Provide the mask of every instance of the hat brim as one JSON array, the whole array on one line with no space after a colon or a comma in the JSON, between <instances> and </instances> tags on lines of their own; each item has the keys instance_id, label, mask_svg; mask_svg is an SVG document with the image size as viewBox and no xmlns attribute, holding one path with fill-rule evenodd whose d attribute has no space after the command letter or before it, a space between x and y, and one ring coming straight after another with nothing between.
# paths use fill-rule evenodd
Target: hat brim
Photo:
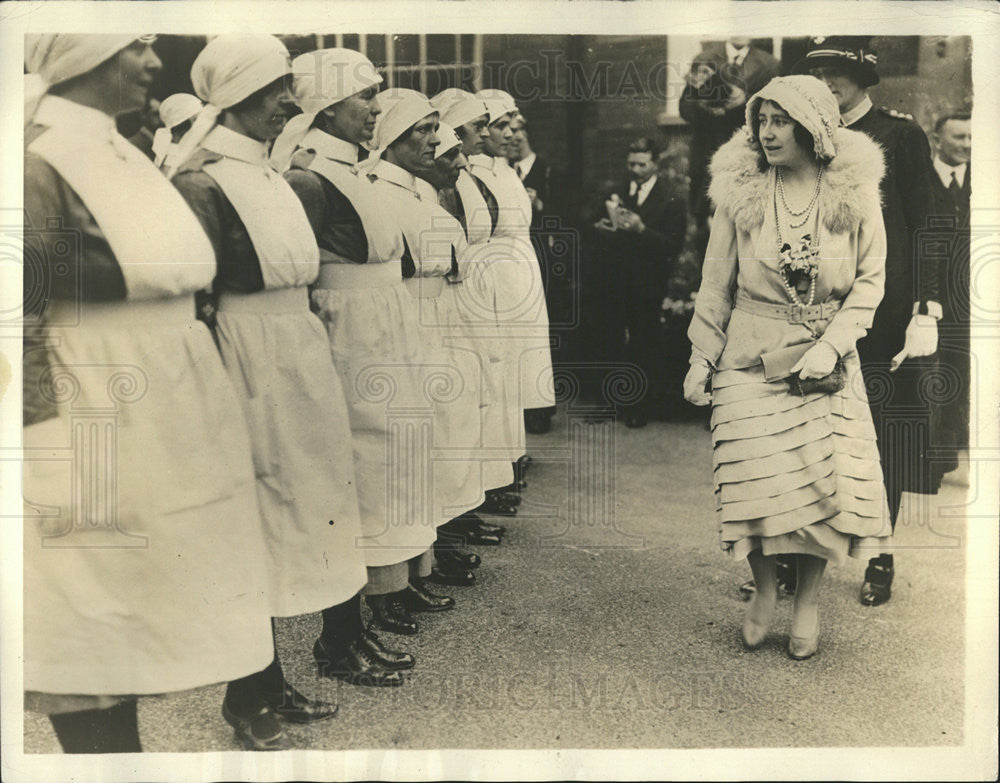
<instances>
[{"instance_id":1,"label":"hat brim","mask_svg":"<svg viewBox=\"0 0 1000 783\"><path fill-rule=\"evenodd\" d=\"M817 67L837 66L846 68L853 71L858 80L861 87L866 88L878 84L880 80L877 72L873 66L833 55L825 55L813 57L804 57L797 62L793 68L793 72L799 74L809 74L810 70Z\"/></svg>"}]
</instances>

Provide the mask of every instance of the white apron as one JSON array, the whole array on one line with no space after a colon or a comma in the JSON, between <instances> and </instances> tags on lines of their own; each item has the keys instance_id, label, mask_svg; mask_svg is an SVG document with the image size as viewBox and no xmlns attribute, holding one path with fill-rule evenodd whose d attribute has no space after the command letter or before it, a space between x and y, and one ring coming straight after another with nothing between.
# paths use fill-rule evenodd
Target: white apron
<instances>
[{"instance_id":1,"label":"white apron","mask_svg":"<svg viewBox=\"0 0 1000 783\"><path fill-rule=\"evenodd\" d=\"M487 488L505 487L513 482L512 463L525 453L525 433L516 374L508 369L508 337L500 327L496 307L495 276L489 266L498 263L491 240L493 228L488 206L474 178L466 171L461 171L456 184L456 191L465 214L467 242L459 259L459 265L464 282L459 295L459 312L475 336L485 374L484 378L488 404L483 413L482 422L485 451L490 460L483 462L483 481Z\"/></svg>"},{"instance_id":2,"label":"white apron","mask_svg":"<svg viewBox=\"0 0 1000 783\"><path fill-rule=\"evenodd\" d=\"M215 255L194 214L151 162L114 133L111 119L52 95L43 99L34 121L50 127L28 149L48 162L68 182L98 222L125 276L128 298L122 302L94 303L77 303L50 302L46 330L51 339L49 393L58 406L59 416L25 428L23 490L25 499L24 572L24 689L57 694L144 694L177 691L245 676L266 666L274 655L263 571L265 548L253 485L249 438L232 389L208 330L194 319L192 292L212 284Z\"/></svg>"},{"instance_id":3,"label":"white apron","mask_svg":"<svg viewBox=\"0 0 1000 783\"><path fill-rule=\"evenodd\" d=\"M265 291L243 295L223 293L220 297L216 334L225 364L242 399L244 412L250 425L259 501L267 533L273 616L290 616L313 612L340 603L355 595L367 581L364 559L357 545L361 534L354 467L349 448L351 438L344 392L330 358L323 326L309 308L307 285L315 279L318 269L318 250L300 201L282 177L265 166L261 144L260 159L252 163L250 148L240 160L243 142L227 129L216 127L202 145L229 157L205 165L203 170L218 183L246 226L262 269Z\"/></svg>"},{"instance_id":4,"label":"white apron","mask_svg":"<svg viewBox=\"0 0 1000 783\"><path fill-rule=\"evenodd\" d=\"M519 405L523 410L554 405L554 396L547 308L540 269L530 238L531 204L525 188L506 160L483 155L470 157L470 172L486 186L498 203L498 219L491 241L491 256L501 259L487 267L494 276L498 319L502 330L512 338L508 344L510 361L519 379Z\"/></svg>"},{"instance_id":5,"label":"white apron","mask_svg":"<svg viewBox=\"0 0 1000 783\"><path fill-rule=\"evenodd\" d=\"M331 354L346 393L351 426L366 563L371 567L394 565L424 553L437 538L430 463L419 456L426 453L430 428L425 415L424 356L414 299L403 285L400 261L403 249L401 233L379 199L373 184L354 167L356 148L315 129L306 134L299 148L317 150L309 169L331 183L350 200L361 219L368 242L368 263L324 263L312 297L313 306L326 326Z\"/></svg>"},{"instance_id":6,"label":"white apron","mask_svg":"<svg viewBox=\"0 0 1000 783\"><path fill-rule=\"evenodd\" d=\"M434 511L439 525L479 506L485 499L480 466L483 439L480 426L481 374L475 344L458 311L456 294L465 283L451 275L453 252L463 253L466 240L461 225L438 204L436 191L419 191L416 179L402 168L381 159L371 171L375 188L402 230L415 265L415 276L403 283L415 298L418 311L418 326L429 377L427 403L433 406L434 418L431 442L433 451Z\"/></svg>"}]
</instances>

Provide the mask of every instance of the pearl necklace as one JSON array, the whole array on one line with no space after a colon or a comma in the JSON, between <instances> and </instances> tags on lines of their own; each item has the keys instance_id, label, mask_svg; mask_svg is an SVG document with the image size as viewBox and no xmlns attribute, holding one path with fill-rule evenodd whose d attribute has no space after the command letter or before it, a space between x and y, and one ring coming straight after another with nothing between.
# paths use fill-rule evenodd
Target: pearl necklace
<instances>
[{"instance_id":1,"label":"pearl necklace","mask_svg":"<svg viewBox=\"0 0 1000 783\"><path fill-rule=\"evenodd\" d=\"M790 283L785 269L781 268L780 273L782 284L792 303L797 305L808 306L813 305L815 300L817 275L811 277L810 282L807 301L802 301L796 290ZM777 197L773 201L779 250L785 245L782 235L778 210ZM819 251L819 226L817 222L817 238L810 244ZM791 226L795 228L800 227L806 223L804 219L798 226ZM777 179L780 185L780 172Z\"/></svg>"},{"instance_id":2,"label":"pearl necklace","mask_svg":"<svg viewBox=\"0 0 1000 783\"><path fill-rule=\"evenodd\" d=\"M803 217L801 221L797 223L790 221L790 228L799 228L807 222L818 199L820 193L823 168L821 165L818 170L817 178L812 196L806 207L800 211L793 211L787 201L783 185L783 179L780 166L776 168L777 189L782 205L791 218Z\"/></svg>"}]
</instances>

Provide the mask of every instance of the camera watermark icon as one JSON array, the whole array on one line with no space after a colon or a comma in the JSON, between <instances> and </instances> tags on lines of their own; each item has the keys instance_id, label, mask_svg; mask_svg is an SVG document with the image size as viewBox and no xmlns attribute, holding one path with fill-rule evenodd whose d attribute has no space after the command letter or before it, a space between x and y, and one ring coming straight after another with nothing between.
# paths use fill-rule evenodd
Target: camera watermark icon
<instances>
[{"instance_id":1,"label":"camera watermark icon","mask_svg":"<svg viewBox=\"0 0 1000 783\"><path fill-rule=\"evenodd\" d=\"M48 217L41 226L30 224L27 214L16 210L4 210L0 227L0 263L17 265L21 267L23 292L21 302L0 312L0 328L21 329L27 320L37 319L55 294L61 302L57 311L47 312L47 323L59 326L75 326L79 324L81 295L80 260L82 249L82 239L80 230L65 227L61 217Z\"/></svg>"},{"instance_id":2,"label":"camera watermark icon","mask_svg":"<svg viewBox=\"0 0 1000 783\"><path fill-rule=\"evenodd\" d=\"M37 381L38 392L59 414L24 427L23 468L24 519L40 523L42 548L146 548L147 537L126 530L121 516L122 502L120 443L122 424L122 406L135 403L145 396L149 383L144 371L136 365L65 365L53 364L42 371Z\"/></svg>"}]
</instances>

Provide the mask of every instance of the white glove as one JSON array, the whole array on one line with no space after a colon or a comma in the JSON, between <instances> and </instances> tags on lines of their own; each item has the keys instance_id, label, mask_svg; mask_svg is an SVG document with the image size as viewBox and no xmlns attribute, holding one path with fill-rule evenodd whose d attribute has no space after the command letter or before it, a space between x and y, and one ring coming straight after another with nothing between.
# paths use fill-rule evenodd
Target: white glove
<instances>
[{"instance_id":1,"label":"white glove","mask_svg":"<svg viewBox=\"0 0 1000 783\"><path fill-rule=\"evenodd\" d=\"M692 362L683 383L683 391L685 399L694 405L701 406L708 405L711 401L711 393L707 389L713 373L712 369L707 362L692 357Z\"/></svg>"},{"instance_id":2,"label":"white glove","mask_svg":"<svg viewBox=\"0 0 1000 783\"><path fill-rule=\"evenodd\" d=\"M833 371L839 356L836 350L827 342L819 341L816 345L809 349L791 369L791 373L798 373L801 379L813 379L825 377Z\"/></svg>"},{"instance_id":3,"label":"white glove","mask_svg":"<svg viewBox=\"0 0 1000 783\"><path fill-rule=\"evenodd\" d=\"M906 329L903 349L891 359L890 372L894 372L906 359L933 355L937 351L938 339L937 321L933 316L927 315L914 314L911 319Z\"/></svg>"}]
</instances>

